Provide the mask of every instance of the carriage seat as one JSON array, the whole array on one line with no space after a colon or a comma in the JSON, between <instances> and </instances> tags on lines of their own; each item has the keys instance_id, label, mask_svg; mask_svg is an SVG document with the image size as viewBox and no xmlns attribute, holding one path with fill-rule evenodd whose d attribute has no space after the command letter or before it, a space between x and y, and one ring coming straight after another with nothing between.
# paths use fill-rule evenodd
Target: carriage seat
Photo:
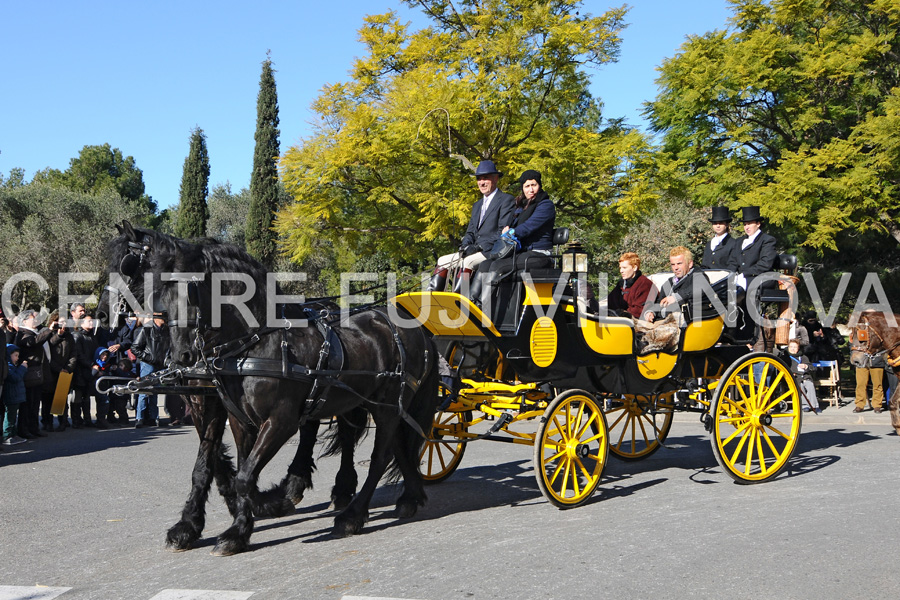
<instances>
[{"instance_id":1,"label":"carriage seat","mask_svg":"<svg viewBox=\"0 0 900 600\"><path fill-rule=\"evenodd\" d=\"M706 278L712 289L720 299L727 300L727 293L730 282L734 280L735 274L733 271L725 270L699 270ZM673 277L672 272L655 273L648 276L653 284L651 291L651 296L648 296L648 302L655 302L660 299L659 295L663 285Z\"/></svg>"},{"instance_id":2,"label":"carriage seat","mask_svg":"<svg viewBox=\"0 0 900 600\"><path fill-rule=\"evenodd\" d=\"M773 285L769 287L764 287L760 289L759 298L759 303L780 303L789 302L789 291ZM798 263L796 255L788 254L780 254L776 263L774 266L776 270L789 277L793 277L796 272Z\"/></svg>"},{"instance_id":3,"label":"carriage seat","mask_svg":"<svg viewBox=\"0 0 900 600\"><path fill-rule=\"evenodd\" d=\"M559 250L560 246L567 244L569 240L570 232L569 228L564 227L554 228L552 242L555 249L550 255L553 262L553 266L549 268L533 268L529 267L527 261L524 269L520 270L516 275L516 280L520 281L524 281L524 275L526 272L534 283L557 283L563 274L560 268L560 254Z\"/></svg>"}]
</instances>

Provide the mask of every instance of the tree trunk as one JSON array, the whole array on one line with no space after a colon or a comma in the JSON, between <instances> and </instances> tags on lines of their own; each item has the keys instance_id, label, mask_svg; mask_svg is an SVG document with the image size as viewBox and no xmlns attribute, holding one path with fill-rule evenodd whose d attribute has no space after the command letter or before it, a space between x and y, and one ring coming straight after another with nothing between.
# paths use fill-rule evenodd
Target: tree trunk
<instances>
[{"instance_id":1,"label":"tree trunk","mask_svg":"<svg viewBox=\"0 0 900 600\"><path fill-rule=\"evenodd\" d=\"M900 244L900 223L885 212L880 215L881 220L887 228L890 235Z\"/></svg>"}]
</instances>

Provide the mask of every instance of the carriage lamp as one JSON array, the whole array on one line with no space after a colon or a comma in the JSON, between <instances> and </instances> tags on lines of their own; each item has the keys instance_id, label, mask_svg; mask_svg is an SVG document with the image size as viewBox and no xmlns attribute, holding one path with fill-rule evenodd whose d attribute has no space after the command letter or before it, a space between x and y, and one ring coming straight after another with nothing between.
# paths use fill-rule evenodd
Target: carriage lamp
<instances>
[{"instance_id":1,"label":"carriage lamp","mask_svg":"<svg viewBox=\"0 0 900 600\"><path fill-rule=\"evenodd\" d=\"M562 256L562 271L570 273L587 273L588 269L588 258L580 243L575 242L568 244Z\"/></svg>"}]
</instances>

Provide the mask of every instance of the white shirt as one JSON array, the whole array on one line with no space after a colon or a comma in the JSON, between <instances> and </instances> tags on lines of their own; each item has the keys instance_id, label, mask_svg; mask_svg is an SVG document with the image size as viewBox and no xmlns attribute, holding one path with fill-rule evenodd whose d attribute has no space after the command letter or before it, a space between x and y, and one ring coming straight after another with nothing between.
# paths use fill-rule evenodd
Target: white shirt
<instances>
[{"instance_id":1,"label":"white shirt","mask_svg":"<svg viewBox=\"0 0 900 600\"><path fill-rule=\"evenodd\" d=\"M726 236L731 235L727 231L720 235L714 236L711 241L710 248L713 251L719 246Z\"/></svg>"},{"instance_id":2,"label":"white shirt","mask_svg":"<svg viewBox=\"0 0 900 600\"><path fill-rule=\"evenodd\" d=\"M483 196L483 201L479 221L479 226L480 226L484 218L489 207L490 203L497 193L498 189L495 189L492 193L487 196Z\"/></svg>"},{"instance_id":3,"label":"white shirt","mask_svg":"<svg viewBox=\"0 0 900 600\"><path fill-rule=\"evenodd\" d=\"M750 245L751 245L760 234L762 229L758 229L752 236L750 236L742 242L742 250L746 249Z\"/></svg>"}]
</instances>

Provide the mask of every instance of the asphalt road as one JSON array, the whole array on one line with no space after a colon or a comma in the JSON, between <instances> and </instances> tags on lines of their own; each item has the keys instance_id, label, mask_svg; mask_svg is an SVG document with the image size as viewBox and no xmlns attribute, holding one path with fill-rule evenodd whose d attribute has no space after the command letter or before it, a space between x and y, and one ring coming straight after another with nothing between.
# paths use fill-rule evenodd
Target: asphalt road
<instances>
[{"instance_id":1,"label":"asphalt road","mask_svg":"<svg viewBox=\"0 0 900 600\"><path fill-rule=\"evenodd\" d=\"M216 534L226 529L231 520L217 493L212 493L205 534L195 550L175 554L164 549L164 531L176 521L187 493L198 440L193 429L71 430L0 452L0 600L16 598L105 599L241 599L386 597L407 599L508 598L878 598L895 597L900 581L895 558L900 529L897 513L900 439L882 419L860 424L823 419L808 418L788 471L768 483L738 486L717 467L706 433L692 419L677 420L665 448L641 462L625 463L611 457L599 490L586 506L558 511L541 496L533 475L530 447L484 441L471 445L458 471L445 482L429 488L430 503L412 520L398 521L390 515L397 487L383 486L376 494L368 525L360 536L332 540L327 499L338 460L321 460L315 488L292 516L258 521L250 552L230 558L209 555ZM280 480L296 447L285 447L263 474L264 484ZM370 446L365 443L357 458L363 470Z\"/></svg>"}]
</instances>

